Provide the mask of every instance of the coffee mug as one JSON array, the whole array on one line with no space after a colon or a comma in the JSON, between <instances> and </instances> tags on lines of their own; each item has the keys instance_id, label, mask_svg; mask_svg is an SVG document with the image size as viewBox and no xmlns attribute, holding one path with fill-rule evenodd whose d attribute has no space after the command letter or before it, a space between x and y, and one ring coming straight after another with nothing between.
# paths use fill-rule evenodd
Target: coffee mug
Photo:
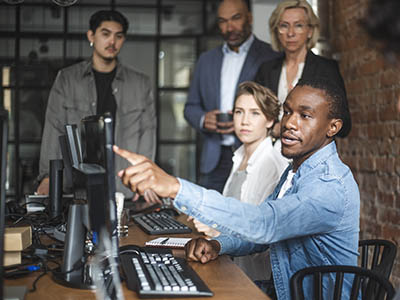
<instances>
[{"instance_id":1,"label":"coffee mug","mask_svg":"<svg viewBox=\"0 0 400 300\"><path fill-rule=\"evenodd\" d=\"M219 113L216 115L217 121L218 122L230 122L234 119L233 118L232 114L226 113ZM227 129L224 127L217 127L220 129Z\"/></svg>"}]
</instances>

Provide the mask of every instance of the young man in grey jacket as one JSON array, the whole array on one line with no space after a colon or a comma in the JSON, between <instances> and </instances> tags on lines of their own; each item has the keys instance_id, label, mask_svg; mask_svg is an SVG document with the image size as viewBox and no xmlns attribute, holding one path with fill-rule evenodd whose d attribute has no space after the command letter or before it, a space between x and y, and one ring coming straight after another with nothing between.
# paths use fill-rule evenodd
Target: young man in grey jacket
<instances>
[{"instance_id":1,"label":"young man in grey jacket","mask_svg":"<svg viewBox=\"0 0 400 300\"><path fill-rule=\"evenodd\" d=\"M90 28L87 33L87 37L93 52L90 59L60 70L50 92L47 109L41 148L39 176L40 185L36 191L40 194L49 194L49 160L61 158L61 154L58 137L64 134L64 124L80 124L81 119L85 116L110 112L114 118L115 142L128 149L154 159L156 143L156 122L155 107L149 78L131 68L120 63L117 57L124 43L129 24L126 18L120 13L116 11L99 11L90 16ZM116 157L115 165L117 170L128 167L128 163L123 159ZM128 197L133 194L117 180L117 190L122 192Z\"/></svg>"}]
</instances>

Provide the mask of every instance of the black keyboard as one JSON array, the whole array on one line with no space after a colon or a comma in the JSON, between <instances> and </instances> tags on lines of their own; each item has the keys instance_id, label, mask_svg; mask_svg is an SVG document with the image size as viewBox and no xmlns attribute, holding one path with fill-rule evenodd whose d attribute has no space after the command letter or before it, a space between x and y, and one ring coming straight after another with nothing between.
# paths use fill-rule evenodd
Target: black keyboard
<instances>
[{"instance_id":1,"label":"black keyboard","mask_svg":"<svg viewBox=\"0 0 400 300\"><path fill-rule=\"evenodd\" d=\"M152 212L154 213L142 214L134 215L133 218L134 222L140 226L147 234L153 234L157 235L164 234L175 234L190 233L192 230L187 226L181 223L176 220L171 216L165 213L161 212Z\"/></svg>"},{"instance_id":2,"label":"black keyboard","mask_svg":"<svg viewBox=\"0 0 400 300\"><path fill-rule=\"evenodd\" d=\"M155 250L140 250L133 254L132 252L121 256L121 263L125 276L128 289L132 290L138 293L140 298L180 297L198 297L213 296L213 293L183 258L174 257L169 250L159 249Z\"/></svg>"}]
</instances>

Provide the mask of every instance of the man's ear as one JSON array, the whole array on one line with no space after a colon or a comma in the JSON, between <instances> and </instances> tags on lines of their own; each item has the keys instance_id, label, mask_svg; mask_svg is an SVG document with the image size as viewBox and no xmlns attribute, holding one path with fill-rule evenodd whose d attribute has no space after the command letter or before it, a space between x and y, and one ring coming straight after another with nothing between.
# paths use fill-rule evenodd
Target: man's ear
<instances>
[{"instance_id":1,"label":"man's ear","mask_svg":"<svg viewBox=\"0 0 400 300\"><path fill-rule=\"evenodd\" d=\"M94 39L94 34L92 30L88 30L86 36L87 34L87 38L90 43L92 43Z\"/></svg>"},{"instance_id":2,"label":"man's ear","mask_svg":"<svg viewBox=\"0 0 400 300\"><path fill-rule=\"evenodd\" d=\"M332 119L330 122L329 127L327 133L327 137L330 138L334 137L341 129L343 125L343 121L340 119Z\"/></svg>"},{"instance_id":3,"label":"man's ear","mask_svg":"<svg viewBox=\"0 0 400 300\"><path fill-rule=\"evenodd\" d=\"M248 12L248 21L250 25L253 25L253 16L251 12Z\"/></svg>"}]
</instances>

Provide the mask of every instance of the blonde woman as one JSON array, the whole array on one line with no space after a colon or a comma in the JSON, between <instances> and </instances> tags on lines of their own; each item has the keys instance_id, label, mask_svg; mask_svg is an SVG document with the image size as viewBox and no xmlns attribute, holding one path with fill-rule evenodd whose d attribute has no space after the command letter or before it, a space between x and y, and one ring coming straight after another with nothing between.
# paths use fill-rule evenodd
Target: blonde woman
<instances>
[{"instance_id":1,"label":"blonde woman","mask_svg":"<svg viewBox=\"0 0 400 300\"><path fill-rule=\"evenodd\" d=\"M316 78L323 77L345 90L345 86L336 61L314 54L311 50L315 45L319 37L319 30L320 22L309 3L305 0L287 0L280 3L273 12L269 20L269 28L271 39L271 45L274 50L284 52L284 56L280 58L269 61L261 65L257 73L255 81L271 89L278 97L281 104L284 102L288 94L301 78ZM279 137L279 127L277 124L273 131L273 137Z\"/></svg>"},{"instance_id":2,"label":"blonde woman","mask_svg":"<svg viewBox=\"0 0 400 300\"><path fill-rule=\"evenodd\" d=\"M223 195L229 197L233 197L243 202L258 205L272 193L288 163L278 150L273 147L270 131L279 118L280 106L278 99L270 90L254 82L247 81L240 84L234 105L233 114L234 130L236 135L243 144L234 152L232 169L224 188ZM252 280L269 280L271 272L268 253L264 252L247 256L235 257L234 260ZM219 232L195 220L194 221L197 230L211 237L219 236Z\"/></svg>"}]
</instances>

